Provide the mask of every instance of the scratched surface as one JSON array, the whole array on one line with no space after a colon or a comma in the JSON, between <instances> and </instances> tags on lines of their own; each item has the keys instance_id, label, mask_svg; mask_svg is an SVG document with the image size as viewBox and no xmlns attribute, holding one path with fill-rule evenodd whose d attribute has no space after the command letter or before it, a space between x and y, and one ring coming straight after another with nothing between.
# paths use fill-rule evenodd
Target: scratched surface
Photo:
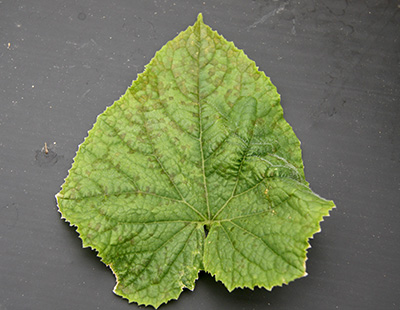
<instances>
[{"instance_id":1,"label":"scratched surface","mask_svg":"<svg viewBox=\"0 0 400 310\"><path fill-rule=\"evenodd\" d=\"M322 232L312 240L307 265L308 276L271 292L263 290L236 290L230 293L207 274L201 273L194 292L185 291L178 301L169 303L161 309L397 309L400 305L400 267L398 263L400 230L400 78L399 74L400 48L399 38L400 2L391 0L345 1L260 1L222 0L216 1L93 1L89 0L73 1L7 1L0 1L0 288L0 309L138 309L112 293L115 278L90 249L83 249L75 231L60 219L54 197L67 174L78 146L94 123L98 114L120 97L157 51L180 31L194 23L198 13L202 12L206 23L244 50L271 79L281 93L285 116L302 142L307 181L316 192L335 201L337 208L322 225Z\"/></svg>"}]
</instances>

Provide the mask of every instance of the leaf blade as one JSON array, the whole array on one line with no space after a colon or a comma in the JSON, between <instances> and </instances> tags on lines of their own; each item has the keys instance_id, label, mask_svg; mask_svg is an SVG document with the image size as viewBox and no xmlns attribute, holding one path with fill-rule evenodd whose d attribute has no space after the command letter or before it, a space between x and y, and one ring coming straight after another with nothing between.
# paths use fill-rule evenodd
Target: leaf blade
<instances>
[{"instance_id":1,"label":"leaf blade","mask_svg":"<svg viewBox=\"0 0 400 310\"><path fill-rule=\"evenodd\" d=\"M319 223L335 205L311 192L305 179L300 143L289 124L284 119L279 95L271 82L244 53L205 24L200 13L197 22L169 42L159 51L122 97L100 115L85 141L81 144L57 201L61 215L77 229L84 245L97 250L104 263L110 266L117 278L115 293L135 302L156 307L178 297L184 288L193 289L200 269L209 272L224 283L229 290L239 287L264 287L268 289L286 283L304 275L308 241L320 228Z\"/></svg>"}]
</instances>

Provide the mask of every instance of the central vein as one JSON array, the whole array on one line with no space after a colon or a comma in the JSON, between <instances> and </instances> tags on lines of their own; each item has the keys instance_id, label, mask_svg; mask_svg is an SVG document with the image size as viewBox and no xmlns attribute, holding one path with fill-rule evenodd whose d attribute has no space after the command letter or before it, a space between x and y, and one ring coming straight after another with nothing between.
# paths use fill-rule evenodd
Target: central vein
<instances>
[{"instance_id":1,"label":"central vein","mask_svg":"<svg viewBox=\"0 0 400 310\"><path fill-rule=\"evenodd\" d=\"M199 127L199 138L201 158L202 171L204 188L205 193L205 197L207 208L207 216L208 220L211 220L211 216L208 191L206 176L205 173L205 162L203 148L203 137L202 114L202 109L200 101L201 101L200 96L200 60L201 44L199 44L199 49L197 57L198 72L197 73L197 99L198 105ZM198 40L200 43L201 39L201 31L200 26L199 24L198 31Z\"/></svg>"},{"instance_id":2,"label":"central vein","mask_svg":"<svg viewBox=\"0 0 400 310\"><path fill-rule=\"evenodd\" d=\"M203 180L205 195L206 203L207 207L208 219L211 219L210 207L209 203L208 194L207 182L205 172L205 165L203 148L202 131L201 113L201 109L200 102L198 102L199 108L199 112L200 126L199 130L200 130L199 140L200 146L201 158L202 170Z\"/></svg>"}]
</instances>

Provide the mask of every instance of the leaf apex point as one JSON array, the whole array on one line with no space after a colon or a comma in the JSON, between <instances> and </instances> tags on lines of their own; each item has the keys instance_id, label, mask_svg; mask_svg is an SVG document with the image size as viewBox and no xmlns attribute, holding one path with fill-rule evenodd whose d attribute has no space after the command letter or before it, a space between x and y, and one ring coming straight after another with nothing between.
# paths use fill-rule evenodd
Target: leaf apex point
<instances>
[{"instance_id":1,"label":"leaf apex point","mask_svg":"<svg viewBox=\"0 0 400 310\"><path fill-rule=\"evenodd\" d=\"M196 23L203 23L203 14L200 12L197 17L197 19Z\"/></svg>"}]
</instances>

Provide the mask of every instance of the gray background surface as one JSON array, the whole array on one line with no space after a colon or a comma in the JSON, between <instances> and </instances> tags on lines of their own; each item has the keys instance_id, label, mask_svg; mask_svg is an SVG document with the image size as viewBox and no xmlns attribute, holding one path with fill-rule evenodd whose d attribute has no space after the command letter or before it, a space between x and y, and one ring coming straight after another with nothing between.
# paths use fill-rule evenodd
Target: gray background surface
<instances>
[{"instance_id":1,"label":"gray background surface","mask_svg":"<svg viewBox=\"0 0 400 310\"><path fill-rule=\"evenodd\" d=\"M185 291L178 301L171 302L160 309L400 309L400 204L400 42L400 1L305 0L295 1L182 1L127 1L2 0L0 6L0 309L138 309L112 293L115 282L112 272L100 262L93 251L81 248L81 242L74 230L59 218L54 196L59 191L77 149L99 114L121 96L158 50L178 33L194 23L198 13L202 12L206 23L240 48L270 77L281 93L285 116L302 142L307 179L316 193L335 201L337 207L322 224L322 232L311 241L307 265L308 276L271 292L260 289L228 291L208 274L201 273L194 292ZM46 141L51 154L44 157L42 149Z\"/></svg>"}]
</instances>

